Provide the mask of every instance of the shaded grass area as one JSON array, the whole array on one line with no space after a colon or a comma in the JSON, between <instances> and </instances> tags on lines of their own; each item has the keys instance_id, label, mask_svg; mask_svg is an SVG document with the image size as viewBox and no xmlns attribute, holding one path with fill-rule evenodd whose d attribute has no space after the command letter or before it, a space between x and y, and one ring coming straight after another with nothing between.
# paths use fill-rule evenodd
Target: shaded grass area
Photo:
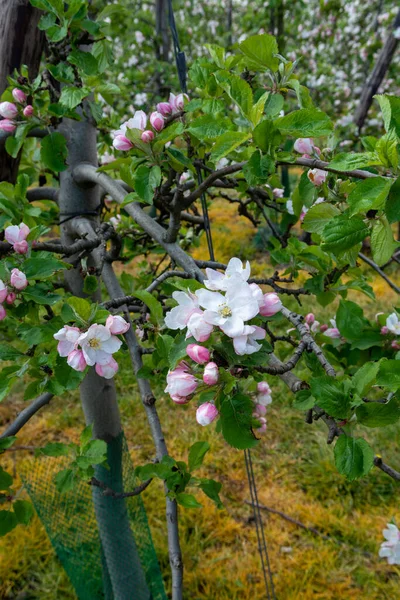
<instances>
[{"instance_id":1,"label":"shaded grass area","mask_svg":"<svg viewBox=\"0 0 400 600\"><path fill-rule=\"evenodd\" d=\"M294 517L331 538L327 540L299 528L275 515L264 513L265 529L277 595L280 600L305 599L347 599L390 600L400 598L399 583L400 568L389 565L377 555L383 527L393 517L399 518L398 499L399 485L375 468L364 480L349 483L334 469L332 448L326 445L326 430L323 423L305 424L303 413L291 408L293 397L278 379L269 377L274 400L268 411L268 431L252 454L260 502ZM185 600L252 600L265 597L251 509L244 501L250 498L242 452L229 448L212 427L202 428L194 422L195 404L176 406L161 392L158 405L170 452L177 459L187 459L187 447L197 440L208 440L212 446L202 473L221 481L224 510L219 511L203 496L197 495L204 508L200 510L180 509L180 528L185 567ZM75 598L72 588L53 551L39 519L35 518L29 527L19 527L0 541L0 599L69 600ZM83 426L83 418L77 393L56 400L27 426L18 440L19 445L41 445L49 441L76 441ZM124 356L117 381L123 424L134 464L142 464L154 458L153 445L134 379L130 374L128 357ZM235 255L253 259L254 274L266 273L265 263L252 244L253 226L235 215L235 207L214 205L211 210L217 259L225 261ZM170 584L162 486L154 481L143 495L156 548L168 589ZM389 464L398 465L398 426L382 429L368 429L366 437L377 453L381 453ZM377 303L355 293L350 297L364 306L367 315L371 317L376 310L387 310L396 303L395 296L378 280L374 282ZM25 404L19 399L22 389L0 407L0 424L12 418ZM314 308L320 322L334 315L335 308L314 307L308 303L298 310L305 313ZM5 467L17 470L24 452L6 454ZM196 256L206 257L202 240Z\"/></svg>"}]
</instances>

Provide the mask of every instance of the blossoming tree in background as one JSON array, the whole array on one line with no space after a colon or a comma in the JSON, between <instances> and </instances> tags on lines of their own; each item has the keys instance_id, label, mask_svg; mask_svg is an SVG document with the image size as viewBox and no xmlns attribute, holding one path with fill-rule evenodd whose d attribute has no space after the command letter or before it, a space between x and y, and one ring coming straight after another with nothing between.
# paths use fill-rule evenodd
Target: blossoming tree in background
<instances>
[{"instance_id":1,"label":"blossoming tree in background","mask_svg":"<svg viewBox=\"0 0 400 600\"><path fill-rule=\"evenodd\" d=\"M198 507L197 488L220 505L221 483L192 475L210 447L204 442L190 447L188 464L169 458L156 408L156 398L169 403L179 419L180 406L187 403L199 425L215 427L231 447L244 450L266 442L267 414L275 379L280 378L294 395L294 408L306 411L308 423L320 418L326 424L337 470L351 481L367 475L375 467L399 482L400 473L377 455L364 437L369 427L385 427L399 420L399 320L396 308L370 322L352 296L353 290L374 298L363 264L376 271L397 294L400 290L386 272L398 261L399 177L400 99L393 94L378 94L374 110L381 112L373 135L361 137L354 131L354 153L341 144L341 130L320 106L319 97L305 86L307 64L298 69L294 56L280 53L275 37L267 33L239 37L229 52L218 44L208 44L199 56L193 50L187 95L167 88L151 57L154 73L139 68L139 52L150 55L148 26L136 30L128 61L145 85L153 83L150 103L135 80L129 103L123 102L127 87L108 77L113 65L112 41L118 58L127 57L111 34L122 25L114 4L95 15L90 13L87 1L31 0L43 12L38 27L48 38L41 72L32 79L24 65L11 75L0 105L2 144L9 157L21 159L17 181L0 183L1 227L0 312L2 335L0 358L3 362L0 396L5 398L22 378L26 386L24 398L32 403L28 413L4 430L0 448L11 448L22 425L54 396L79 388L88 427L68 467L56 476L57 488L68 491L82 479L100 487L97 468L110 460L111 448L121 431L114 381L122 353L128 353L155 443L157 462L137 468L140 494L154 477L164 481L174 600L182 598L182 563L177 526L177 506ZM251 264L233 256L228 264L192 259L191 244L208 226L199 201L207 193L238 205L239 213L265 234L262 251L272 266L260 277L251 277ZM2 534L29 520L30 504L15 498L11 475L0 470L0 482L6 499L0 527ZM397 528L389 524L380 555L398 564ZM301 172L292 190L282 184L282 173L294 167ZM327 323L319 324L309 307L311 299L325 309ZM73 455L65 444L53 445L42 452ZM106 532L118 541L119 530ZM204 5L204 15L216 6ZM330 306L338 300L336 315Z\"/></svg>"}]
</instances>

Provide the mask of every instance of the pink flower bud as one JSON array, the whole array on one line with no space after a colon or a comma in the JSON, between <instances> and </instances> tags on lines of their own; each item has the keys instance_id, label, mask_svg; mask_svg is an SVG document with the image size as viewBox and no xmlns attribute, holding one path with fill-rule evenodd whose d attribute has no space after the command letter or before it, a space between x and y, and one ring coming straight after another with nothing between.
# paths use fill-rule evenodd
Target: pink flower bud
<instances>
[{"instance_id":1,"label":"pink flower bud","mask_svg":"<svg viewBox=\"0 0 400 600\"><path fill-rule=\"evenodd\" d=\"M305 322L309 325L312 325L315 321L315 315L312 313L308 313L305 318Z\"/></svg>"},{"instance_id":2,"label":"pink flower bud","mask_svg":"<svg viewBox=\"0 0 400 600\"><path fill-rule=\"evenodd\" d=\"M15 104L14 104L10 102L1 102L0 105L0 116L1 116L5 119L11 119L15 118L18 114L18 109Z\"/></svg>"},{"instance_id":3,"label":"pink flower bud","mask_svg":"<svg viewBox=\"0 0 400 600\"><path fill-rule=\"evenodd\" d=\"M67 362L70 367L76 371L83 372L85 369L87 365L82 351L77 349L69 353L67 358Z\"/></svg>"},{"instance_id":4,"label":"pink flower bud","mask_svg":"<svg viewBox=\"0 0 400 600\"><path fill-rule=\"evenodd\" d=\"M26 288L28 284L27 278L26 278L25 274L16 268L14 268L11 272L11 276L10 281L12 286L14 287L18 290L22 290Z\"/></svg>"},{"instance_id":5,"label":"pink flower bud","mask_svg":"<svg viewBox=\"0 0 400 600\"><path fill-rule=\"evenodd\" d=\"M204 364L210 360L210 353L208 349L204 347L197 344L189 344L186 349L187 355L194 361L198 364Z\"/></svg>"},{"instance_id":6,"label":"pink flower bud","mask_svg":"<svg viewBox=\"0 0 400 600\"><path fill-rule=\"evenodd\" d=\"M208 385L215 385L218 381L219 377L218 366L213 362L209 362L205 367L203 375L203 381Z\"/></svg>"},{"instance_id":7,"label":"pink flower bud","mask_svg":"<svg viewBox=\"0 0 400 600\"><path fill-rule=\"evenodd\" d=\"M262 394L271 394L271 389L268 383L264 381L262 381L257 383L257 391Z\"/></svg>"},{"instance_id":8,"label":"pink flower bud","mask_svg":"<svg viewBox=\"0 0 400 600\"><path fill-rule=\"evenodd\" d=\"M0 304L4 302L8 294L8 289L7 287L1 279L0 282Z\"/></svg>"},{"instance_id":9,"label":"pink flower bud","mask_svg":"<svg viewBox=\"0 0 400 600\"><path fill-rule=\"evenodd\" d=\"M327 172L319 169L314 169L308 171L307 175L309 179L315 186L319 186L323 184L325 181L327 177Z\"/></svg>"},{"instance_id":10,"label":"pink flower bud","mask_svg":"<svg viewBox=\"0 0 400 600\"><path fill-rule=\"evenodd\" d=\"M156 107L158 112L164 117L170 115L172 112L173 108L169 102L160 102L162 103L158 103Z\"/></svg>"},{"instance_id":11,"label":"pink flower bud","mask_svg":"<svg viewBox=\"0 0 400 600\"><path fill-rule=\"evenodd\" d=\"M264 393L257 395L256 400L257 404L259 404L263 406L267 406L272 403L272 397L270 393Z\"/></svg>"},{"instance_id":12,"label":"pink flower bud","mask_svg":"<svg viewBox=\"0 0 400 600\"><path fill-rule=\"evenodd\" d=\"M383 335L387 335L389 332L389 330L387 326L382 326L381 330L380 331L381 334Z\"/></svg>"},{"instance_id":13,"label":"pink flower bud","mask_svg":"<svg viewBox=\"0 0 400 600\"><path fill-rule=\"evenodd\" d=\"M194 393L197 387L198 383L197 379L192 374L188 372L189 367L185 363L181 362L175 370L167 372L167 387L165 388L165 392L170 394L171 397L184 397L189 396Z\"/></svg>"},{"instance_id":14,"label":"pink flower bud","mask_svg":"<svg viewBox=\"0 0 400 600\"><path fill-rule=\"evenodd\" d=\"M112 356L110 356L110 359L108 363L104 365L96 364L95 366L95 370L98 375L104 378L109 379L113 378L118 371L119 367L118 364Z\"/></svg>"},{"instance_id":15,"label":"pink flower bud","mask_svg":"<svg viewBox=\"0 0 400 600\"><path fill-rule=\"evenodd\" d=\"M203 426L207 426L213 421L215 420L219 413L217 409L213 403L206 402L199 407L196 412L196 419L199 424Z\"/></svg>"},{"instance_id":16,"label":"pink flower bud","mask_svg":"<svg viewBox=\"0 0 400 600\"><path fill-rule=\"evenodd\" d=\"M280 188L274 188L272 191L275 198L283 198L284 196L284 189Z\"/></svg>"},{"instance_id":17,"label":"pink flower bud","mask_svg":"<svg viewBox=\"0 0 400 600\"><path fill-rule=\"evenodd\" d=\"M165 123L164 118L162 114L158 112L152 112L150 116L150 122L153 128L158 132L160 132L164 127Z\"/></svg>"},{"instance_id":18,"label":"pink flower bud","mask_svg":"<svg viewBox=\"0 0 400 600\"><path fill-rule=\"evenodd\" d=\"M113 142L113 146L118 150L124 151L128 151L133 148L134 145L132 143L128 138L122 135L118 135L114 138Z\"/></svg>"},{"instance_id":19,"label":"pink flower bud","mask_svg":"<svg viewBox=\"0 0 400 600\"><path fill-rule=\"evenodd\" d=\"M12 305L16 299L16 294L14 292L11 292L7 295L6 299L6 303L10 305Z\"/></svg>"},{"instance_id":20,"label":"pink flower bud","mask_svg":"<svg viewBox=\"0 0 400 600\"><path fill-rule=\"evenodd\" d=\"M17 88L14 88L12 91L12 95L15 101L21 104L25 103L27 98L26 94L21 90Z\"/></svg>"},{"instance_id":21,"label":"pink flower bud","mask_svg":"<svg viewBox=\"0 0 400 600\"><path fill-rule=\"evenodd\" d=\"M6 316L6 311L2 305L0 303L0 321L4 320Z\"/></svg>"},{"instance_id":22,"label":"pink flower bud","mask_svg":"<svg viewBox=\"0 0 400 600\"><path fill-rule=\"evenodd\" d=\"M145 130L141 135L141 140L146 143L147 143L151 142L154 138L154 132L150 130Z\"/></svg>"},{"instance_id":23,"label":"pink flower bud","mask_svg":"<svg viewBox=\"0 0 400 600\"><path fill-rule=\"evenodd\" d=\"M170 395L171 399L177 404L187 404L189 401L190 403L190 397L184 397L177 395Z\"/></svg>"},{"instance_id":24,"label":"pink flower bud","mask_svg":"<svg viewBox=\"0 0 400 600\"><path fill-rule=\"evenodd\" d=\"M109 315L106 321L106 326L109 330L112 335L118 335L126 333L130 329L130 325L123 317L116 315Z\"/></svg>"},{"instance_id":25,"label":"pink flower bud","mask_svg":"<svg viewBox=\"0 0 400 600\"><path fill-rule=\"evenodd\" d=\"M267 317L272 316L278 312L282 309L282 303L277 294L273 293L268 293L264 295L263 303L260 307L260 314Z\"/></svg>"},{"instance_id":26,"label":"pink flower bud","mask_svg":"<svg viewBox=\"0 0 400 600\"><path fill-rule=\"evenodd\" d=\"M306 154L310 155L314 152L313 151L314 146L313 141L311 138L298 138L294 144L294 150L299 153L302 154Z\"/></svg>"},{"instance_id":27,"label":"pink flower bud","mask_svg":"<svg viewBox=\"0 0 400 600\"><path fill-rule=\"evenodd\" d=\"M16 252L20 254L25 254L28 252L29 248L28 244L25 239L24 241L16 242L13 247L15 251Z\"/></svg>"},{"instance_id":28,"label":"pink flower bud","mask_svg":"<svg viewBox=\"0 0 400 600\"><path fill-rule=\"evenodd\" d=\"M324 331L324 335L331 338L332 339L339 339L341 336L340 331L335 327L331 327L333 328L329 328Z\"/></svg>"},{"instance_id":29,"label":"pink flower bud","mask_svg":"<svg viewBox=\"0 0 400 600\"><path fill-rule=\"evenodd\" d=\"M255 408L256 410L256 415L259 416L263 416L266 414L267 410L265 405L260 404L256 404Z\"/></svg>"},{"instance_id":30,"label":"pink flower bud","mask_svg":"<svg viewBox=\"0 0 400 600\"><path fill-rule=\"evenodd\" d=\"M395 340L394 339L391 343L391 347L396 350L399 350L400 348L400 344Z\"/></svg>"},{"instance_id":31,"label":"pink flower bud","mask_svg":"<svg viewBox=\"0 0 400 600\"><path fill-rule=\"evenodd\" d=\"M141 340L144 338L145 330L139 327L137 327L135 331L136 336Z\"/></svg>"},{"instance_id":32,"label":"pink flower bud","mask_svg":"<svg viewBox=\"0 0 400 600\"><path fill-rule=\"evenodd\" d=\"M2 119L4 120L0 120L0 130L10 133L14 132L16 128L16 126L13 121L12 121L8 119Z\"/></svg>"},{"instance_id":33,"label":"pink flower bud","mask_svg":"<svg viewBox=\"0 0 400 600\"><path fill-rule=\"evenodd\" d=\"M5 238L9 243L14 245L16 243L26 240L27 236L29 235L30 231L29 227L22 222L19 226L15 225L9 226L5 229L4 234L5 234Z\"/></svg>"},{"instance_id":34,"label":"pink flower bud","mask_svg":"<svg viewBox=\"0 0 400 600\"><path fill-rule=\"evenodd\" d=\"M256 428L256 432L260 434L265 433L267 430L267 425L268 424L264 423L257 429Z\"/></svg>"},{"instance_id":35,"label":"pink flower bud","mask_svg":"<svg viewBox=\"0 0 400 600\"><path fill-rule=\"evenodd\" d=\"M328 329L328 325L324 324L323 323L320 327L320 332L323 333Z\"/></svg>"},{"instance_id":36,"label":"pink flower bud","mask_svg":"<svg viewBox=\"0 0 400 600\"><path fill-rule=\"evenodd\" d=\"M25 118L29 118L33 116L34 110L33 106L31 105L27 105L23 110L23 116L24 114Z\"/></svg>"},{"instance_id":37,"label":"pink flower bud","mask_svg":"<svg viewBox=\"0 0 400 600\"><path fill-rule=\"evenodd\" d=\"M190 97L186 94L180 93L174 99L174 105L176 110L179 111L184 110L185 102L185 98L188 102Z\"/></svg>"}]
</instances>

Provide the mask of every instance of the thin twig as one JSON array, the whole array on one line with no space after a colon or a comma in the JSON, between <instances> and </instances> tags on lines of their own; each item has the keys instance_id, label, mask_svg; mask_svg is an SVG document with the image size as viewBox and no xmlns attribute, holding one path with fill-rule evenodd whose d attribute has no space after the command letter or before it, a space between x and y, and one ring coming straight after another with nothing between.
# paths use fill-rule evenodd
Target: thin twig
<instances>
[{"instance_id":1,"label":"thin twig","mask_svg":"<svg viewBox=\"0 0 400 600\"><path fill-rule=\"evenodd\" d=\"M362 260L376 271L388 284L397 294L400 294L400 289L384 272L375 262L363 254L364 253L359 252L358 255L361 260Z\"/></svg>"},{"instance_id":2,"label":"thin twig","mask_svg":"<svg viewBox=\"0 0 400 600\"><path fill-rule=\"evenodd\" d=\"M110 496L117 499L122 499L130 497L138 496L149 486L152 481L152 479L147 480L138 486L133 490L129 492L116 492L111 488L107 486L104 482L99 481L96 477L92 477L88 484L102 489L105 496Z\"/></svg>"},{"instance_id":3,"label":"thin twig","mask_svg":"<svg viewBox=\"0 0 400 600\"><path fill-rule=\"evenodd\" d=\"M54 396L50 393L44 393L37 398L26 408L22 410L13 422L7 428L0 436L0 438L3 438L16 435L27 422L42 408L49 403Z\"/></svg>"}]
</instances>

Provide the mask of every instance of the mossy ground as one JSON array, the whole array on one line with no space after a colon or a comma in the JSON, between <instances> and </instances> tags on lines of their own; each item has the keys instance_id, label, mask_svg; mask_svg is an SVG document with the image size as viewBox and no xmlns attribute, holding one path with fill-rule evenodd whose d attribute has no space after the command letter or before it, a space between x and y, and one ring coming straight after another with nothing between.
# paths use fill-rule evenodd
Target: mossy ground
<instances>
[{"instance_id":1,"label":"mossy ground","mask_svg":"<svg viewBox=\"0 0 400 600\"><path fill-rule=\"evenodd\" d=\"M337 472L333 464L332 448L326 445L326 430L322 423L306 424L302 413L292 408L292 396L279 380L269 378L273 391L274 402L269 408L267 433L253 453L260 502L285 513L329 536L328 540L300 528L273 514L264 513L265 529L277 595L280 600L339 599L393 600L400 598L399 567L392 567L378 557L382 529L392 517L400 518L398 503L399 486L376 469L365 479L352 483L346 482ZM201 428L195 423L193 406L174 406L163 393L159 395L158 406L170 452L177 459L186 459L187 448L196 440L208 440L213 445L204 467L204 474L222 482L225 509L219 511L205 498L199 497L204 506L203 510L180 510L180 529L185 568L185 600L252 600L265 597L257 547L256 534L250 507L244 503L249 497L243 453L228 447L212 427ZM0 541L0 599L65 600L75 598L72 588L53 551L43 527L37 517L29 527L19 527ZM83 420L77 393L63 398L57 398L22 431L17 444L38 446L53 440L76 440L82 428ZM216 203L211 209L217 260L226 260L235 255L252 259L254 274L270 271L252 245L254 230L246 220L236 216L235 207ZM128 359L124 363L117 381L122 417L134 464L142 464L153 458L153 448L149 431L134 380L129 373ZM162 487L153 482L143 496L161 566L168 586L169 573ZM398 466L398 425L390 428L368 430L367 437L377 453L383 454L388 463ZM373 279L377 303L355 292L350 298L362 304L368 316L395 305L396 299L385 283ZM12 419L24 405L20 397L21 388L0 407L0 424ZM24 452L6 454L5 465L17 471ZM335 306L324 308L313 307L320 321L325 321L335 313ZM207 257L203 240L195 255ZM311 307L307 305L300 310L307 313Z\"/></svg>"}]
</instances>

